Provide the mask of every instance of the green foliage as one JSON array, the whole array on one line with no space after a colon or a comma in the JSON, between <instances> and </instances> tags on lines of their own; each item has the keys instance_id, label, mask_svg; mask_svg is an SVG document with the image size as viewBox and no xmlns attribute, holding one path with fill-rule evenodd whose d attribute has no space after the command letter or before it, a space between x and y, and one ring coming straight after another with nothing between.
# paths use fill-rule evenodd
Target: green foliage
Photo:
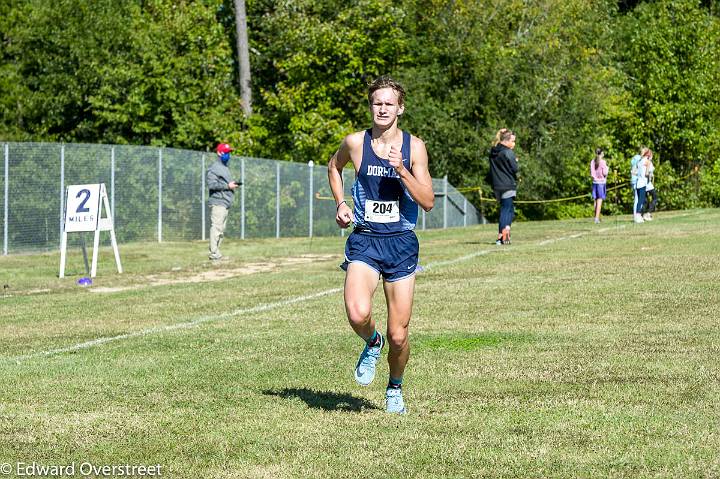
<instances>
[{"instance_id":1,"label":"green foliage","mask_svg":"<svg viewBox=\"0 0 720 479\"><path fill-rule=\"evenodd\" d=\"M670 162L677 171L686 171L696 164L706 164L709 154L717 155L717 149L720 144L720 133L717 128L720 117L720 31L720 20L706 11L697 0L664 0L639 5L637 9L619 22L618 56L625 74L625 88L629 95L629 104L633 112L628 131L619 131L617 137L627 139L628 155L640 144L645 144L656 150L657 155Z\"/></svg>"},{"instance_id":2,"label":"green foliage","mask_svg":"<svg viewBox=\"0 0 720 479\"><path fill-rule=\"evenodd\" d=\"M0 129L8 139L36 138L44 140L169 145L181 147L201 148L227 136L243 119L234 87L231 53L225 29L216 22L213 2L174 2L155 0L143 2L142 8L135 2L72 0L54 0L50 2L36 0L21 4L13 10L13 17L4 33L7 49L2 67L15 82L20 79L3 100L3 122ZM15 114L8 113L9 105L17 106Z\"/></svg>"},{"instance_id":3,"label":"green foliage","mask_svg":"<svg viewBox=\"0 0 720 479\"><path fill-rule=\"evenodd\" d=\"M91 106L98 117L98 126L103 128L109 141L118 142L124 141L176 145L199 149L225 138L242 122L242 114L233 82L231 52L225 30L216 20L214 10L203 2L177 3L160 0L146 3L145 14L136 18L136 36L130 48L126 49L117 60L103 69L105 81L97 93L90 97Z\"/></svg>"},{"instance_id":4,"label":"green foliage","mask_svg":"<svg viewBox=\"0 0 720 479\"><path fill-rule=\"evenodd\" d=\"M418 63L409 69L411 100L418 94L421 111L407 114L413 130L426 139L432 157L431 170L436 175L448 172L451 182L462 186L483 184L487 171L487 152L494 133L501 127L509 127L518 133L518 154L521 166L520 196L525 199L553 198L574 195L588 190L588 165L596 145L606 143L611 134L611 119L623 113L618 73L608 65L609 52L604 45L611 45L607 28L612 12L604 2L570 2L534 1L517 8L512 2L445 3L436 1L429 9L425 1L416 5ZM520 210L532 216L559 211L538 206L522 206ZM490 194L490 185L485 185L486 196Z\"/></svg>"},{"instance_id":5,"label":"green foliage","mask_svg":"<svg viewBox=\"0 0 720 479\"><path fill-rule=\"evenodd\" d=\"M656 166L654 186L656 187L658 198L658 207L662 206L662 209L680 209L690 207L696 207L701 205L700 194L700 178L693 170L681 175L677 173L669 162L664 162Z\"/></svg>"},{"instance_id":6,"label":"green foliage","mask_svg":"<svg viewBox=\"0 0 720 479\"><path fill-rule=\"evenodd\" d=\"M701 193L704 204L720 204L720 158L719 158L711 165L710 165L700 172Z\"/></svg>"},{"instance_id":7,"label":"green foliage","mask_svg":"<svg viewBox=\"0 0 720 479\"><path fill-rule=\"evenodd\" d=\"M367 0L349 3L340 1L320 2L306 0L290 2L258 2L250 5L250 13L261 20L251 26L250 42L256 53L254 66L255 84L261 98L255 123L265 135L254 143L256 155L291 160L325 162L336 149L344 135L367 124L367 101L364 95L366 83L382 73L391 71L408 58L405 34L402 29L403 11L380 0Z\"/></svg>"},{"instance_id":8,"label":"green foliage","mask_svg":"<svg viewBox=\"0 0 720 479\"><path fill-rule=\"evenodd\" d=\"M102 81L98 73L99 66L111 61L113 51L118 50L127 39L128 26L124 19L132 14L132 7L124 2L72 0L18 2L3 29L4 44L3 69L7 71L12 88L3 91L5 110L3 116L3 128L14 134L9 138L55 140L97 140L96 131L88 131L87 97Z\"/></svg>"}]
</instances>

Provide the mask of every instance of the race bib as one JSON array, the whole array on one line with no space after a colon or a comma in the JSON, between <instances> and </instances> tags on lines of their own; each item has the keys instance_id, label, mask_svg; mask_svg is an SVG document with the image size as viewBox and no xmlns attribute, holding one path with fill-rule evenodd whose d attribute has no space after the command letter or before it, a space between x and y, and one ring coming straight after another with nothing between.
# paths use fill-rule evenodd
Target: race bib
<instances>
[{"instance_id":1,"label":"race bib","mask_svg":"<svg viewBox=\"0 0 720 479\"><path fill-rule=\"evenodd\" d=\"M365 213L364 217L365 221L380 223L391 223L400 221L399 201L387 201L365 200Z\"/></svg>"}]
</instances>

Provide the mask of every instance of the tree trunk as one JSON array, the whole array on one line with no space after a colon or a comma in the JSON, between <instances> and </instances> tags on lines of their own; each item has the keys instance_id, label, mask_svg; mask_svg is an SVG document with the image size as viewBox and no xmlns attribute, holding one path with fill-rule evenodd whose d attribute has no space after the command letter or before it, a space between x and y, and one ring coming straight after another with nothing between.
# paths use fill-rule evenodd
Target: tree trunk
<instances>
[{"instance_id":1,"label":"tree trunk","mask_svg":"<svg viewBox=\"0 0 720 479\"><path fill-rule=\"evenodd\" d=\"M246 13L245 0L234 0L235 10L235 17L239 71L239 85L243 109L247 117L252 114L251 76L250 68Z\"/></svg>"}]
</instances>

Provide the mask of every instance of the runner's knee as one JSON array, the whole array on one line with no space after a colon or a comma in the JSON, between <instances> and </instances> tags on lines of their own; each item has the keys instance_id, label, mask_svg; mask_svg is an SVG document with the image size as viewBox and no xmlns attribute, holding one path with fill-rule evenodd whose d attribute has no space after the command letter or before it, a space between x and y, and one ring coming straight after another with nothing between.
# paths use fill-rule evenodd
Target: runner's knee
<instances>
[{"instance_id":1,"label":"runner's knee","mask_svg":"<svg viewBox=\"0 0 720 479\"><path fill-rule=\"evenodd\" d=\"M371 316L371 304L363 302L352 301L347 303L346 308L349 321L354 324L365 324L370 320Z\"/></svg>"},{"instance_id":2,"label":"runner's knee","mask_svg":"<svg viewBox=\"0 0 720 479\"><path fill-rule=\"evenodd\" d=\"M407 327L396 327L394 328L388 328L386 340L391 350L402 350L407 346L408 342L408 331Z\"/></svg>"}]
</instances>

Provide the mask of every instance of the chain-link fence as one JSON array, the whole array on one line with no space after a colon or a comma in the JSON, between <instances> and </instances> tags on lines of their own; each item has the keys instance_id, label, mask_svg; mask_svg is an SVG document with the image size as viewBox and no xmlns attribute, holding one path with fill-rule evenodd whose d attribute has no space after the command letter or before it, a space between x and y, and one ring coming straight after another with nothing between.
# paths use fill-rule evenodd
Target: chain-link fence
<instances>
[{"instance_id":1,"label":"chain-link fence","mask_svg":"<svg viewBox=\"0 0 720 479\"><path fill-rule=\"evenodd\" d=\"M82 144L2 143L4 169L0 177L0 208L4 218L0 224L4 255L29 250L48 250L58 248L62 229L66 185L105 183L118 242L204 240L209 233L210 223L204 172L216 158L216 154L166 148ZM228 164L242 186L236 192L225 235L237 238L325 236L346 234L335 225L335 205L328 185L326 167L236 156ZM432 179L436 198L435 208L427 214L421 210L417 226L418 230L472 225L484 221L475 207L445 179ZM346 194L349 198L354 175L350 168L344 171Z\"/></svg>"}]
</instances>

